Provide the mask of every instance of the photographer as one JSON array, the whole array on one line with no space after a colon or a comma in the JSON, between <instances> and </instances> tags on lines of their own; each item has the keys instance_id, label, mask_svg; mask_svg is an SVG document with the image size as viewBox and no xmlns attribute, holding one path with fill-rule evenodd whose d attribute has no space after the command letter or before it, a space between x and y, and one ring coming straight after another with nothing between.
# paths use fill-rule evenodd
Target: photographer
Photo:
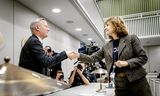
<instances>
[{"instance_id":1,"label":"photographer","mask_svg":"<svg viewBox=\"0 0 160 96\"><path fill-rule=\"evenodd\" d=\"M61 64L61 63L62 62L58 63L49 68L45 69L47 68L44 68L45 71L44 74L53 78L54 79L56 79L57 73L60 71L62 71ZM47 55L49 56L53 56L59 53L54 52L51 48L50 46L45 46L44 49Z\"/></svg>"},{"instance_id":2,"label":"photographer","mask_svg":"<svg viewBox=\"0 0 160 96\"><path fill-rule=\"evenodd\" d=\"M58 70L56 76L56 80L62 81L65 82L67 81L64 81L64 73L60 70Z\"/></svg>"},{"instance_id":3,"label":"photographer","mask_svg":"<svg viewBox=\"0 0 160 96\"><path fill-rule=\"evenodd\" d=\"M46 53L48 56L52 56L54 54L54 50L53 52L50 46L45 46L44 49Z\"/></svg>"},{"instance_id":4,"label":"photographer","mask_svg":"<svg viewBox=\"0 0 160 96\"><path fill-rule=\"evenodd\" d=\"M72 87L81 85L86 84L87 86L90 82L88 81L90 81L89 74L88 75L86 71L85 73L85 69L84 62L83 64L82 62L74 66L74 70L72 71L70 76L69 79L69 83L71 86Z\"/></svg>"}]
</instances>

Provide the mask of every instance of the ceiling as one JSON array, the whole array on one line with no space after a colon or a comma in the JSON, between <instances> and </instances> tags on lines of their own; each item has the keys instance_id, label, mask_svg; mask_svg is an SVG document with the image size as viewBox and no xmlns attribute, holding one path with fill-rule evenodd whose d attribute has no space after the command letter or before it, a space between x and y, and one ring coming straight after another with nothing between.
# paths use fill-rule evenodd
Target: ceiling
<instances>
[{"instance_id":1,"label":"ceiling","mask_svg":"<svg viewBox=\"0 0 160 96\"><path fill-rule=\"evenodd\" d=\"M96 0L99 7L103 15L103 17L107 18L109 16L120 16L132 14L146 12L160 10L160 0ZM112 11L110 11L111 9L112 7Z\"/></svg>"},{"instance_id":2,"label":"ceiling","mask_svg":"<svg viewBox=\"0 0 160 96\"><path fill-rule=\"evenodd\" d=\"M87 45L91 43L90 42L88 39L89 38L93 38L92 42L96 42L95 44L99 46L100 46L104 45L105 39L101 37L96 33L94 28L90 26L88 22L84 16L82 16L82 13L75 7L71 1L74 1L72 0L18 0L18 2L19 2L28 8L39 14L41 16L45 17L51 22L69 34L81 41L87 44ZM100 11L103 15L105 18L109 16L118 15L116 16L131 14L143 12L153 11L156 10L160 10L160 0L96 0L99 7ZM160 36L150 36L152 37L142 38L141 37L142 43L143 45L147 46L160 45ZM59 8L63 11L61 13L57 14L53 13L52 10L54 8ZM75 31L75 28L82 28L82 31L79 32ZM148 7L146 6L147 4L148 6ZM109 11L112 10L114 11Z\"/></svg>"},{"instance_id":3,"label":"ceiling","mask_svg":"<svg viewBox=\"0 0 160 96\"><path fill-rule=\"evenodd\" d=\"M151 12L155 11L159 11L157 14L156 12L157 16L156 14L157 18L159 16L159 23L158 22L156 26L158 26L159 26L160 22L160 15L159 15L158 14L160 14L160 5L160 0L96 0L97 3L99 7L101 13L104 19L105 18L106 18L110 16L123 16L123 18L130 15L135 16L133 15L137 16L137 13ZM159 33L153 36L140 37L141 41L144 46L151 46L160 45L160 29L159 27L159 32L156 33ZM146 13L146 17L148 15L148 16L152 14L147 14ZM153 25L152 24L153 28L156 27ZM146 22L149 23L151 22Z\"/></svg>"},{"instance_id":4,"label":"ceiling","mask_svg":"<svg viewBox=\"0 0 160 96\"><path fill-rule=\"evenodd\" d=\"M96 45L102 46L105 40L106 39L101 38L93 31L96 31L92 28L91 27L86 20L80 13L73 5L71 2L71 0L18 0L18 2L19 2L23 5L37 13L41 16L45 17L48 20L57 26L77 39L87 44L87 45L90 44L90 40L89 42L88 38L92 38L93 40L91 41L95 42ZM59 8L61 9L61 13L56 14L52 12L53 7L54 8ZM75 28L82 28L82 31L77 32L76 30L75 32Z\"/></svg>"}]
</instances>

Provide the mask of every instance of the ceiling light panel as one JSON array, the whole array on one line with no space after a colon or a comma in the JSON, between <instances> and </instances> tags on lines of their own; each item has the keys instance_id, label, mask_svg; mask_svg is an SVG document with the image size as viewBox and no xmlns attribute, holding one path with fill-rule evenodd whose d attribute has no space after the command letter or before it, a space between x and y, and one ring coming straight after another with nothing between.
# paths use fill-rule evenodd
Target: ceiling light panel
<instances>
[{"instance_id":1,"label":"ceiling light panel","mask_svg":"<svg viewBox=\"0 0 160 96\"><path fill-rule=\"evenodd\" d=\"M74 30L78 31L82 31L82 28L77 28Z\"/></svg>"},{"instance_id":2,"label":"ceiling light panel","mask_svg":"<svg viewBox=\"0 0 160 96\"><path fill-rule=\"evenodd\" d=\"M53 10L52 8L52 12L56 13L60 13L61 11L62 10L58 8L54 8Z\"/></svg>"}]
</instances>

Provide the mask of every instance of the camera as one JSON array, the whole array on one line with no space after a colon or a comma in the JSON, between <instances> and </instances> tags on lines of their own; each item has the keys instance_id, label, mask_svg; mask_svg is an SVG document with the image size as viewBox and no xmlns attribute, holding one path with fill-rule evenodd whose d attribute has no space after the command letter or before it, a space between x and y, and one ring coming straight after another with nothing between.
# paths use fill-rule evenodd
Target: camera
<instances>
[{"instance_id":1,"label":"camera","mask_svg":"<svg viewBox=\"0 0 160 96\"><path fill-rule=\"evenodd\" d=\"M84 46L80 48L79 47L78 52L81 53L85 54L90 55L95 52L99 50L100 48L97 46Z\"/></svg>"},{"instance_id":2,"label":"camera","mask_svg":"<svg viewBox=\"0 0 160 96\"><path fill-rule=\"evenodd\" d=\"M64 75L59 75L61 76L57 79L59 80L60 80L60 81L64 79Z\"/></svg>"},{"instance_id":3,"label":"camera","mask_svg":"<svg viewBox=\"0 0 160 96\"><path fill-rule=\"evenodd\" d=\"M48 48L47 52L51 52L53 50L49 49Z\"/></svg>"},{"instance_id":4,"label":"camera","mask_svg":"<svg viewBox=\"0 0 160 96\"><path fill-rule=\"evenodd\" d=\"M79 70L82 70L83 68L81 64L78 64L77 67Z\"/></svg>"}]
</instances>

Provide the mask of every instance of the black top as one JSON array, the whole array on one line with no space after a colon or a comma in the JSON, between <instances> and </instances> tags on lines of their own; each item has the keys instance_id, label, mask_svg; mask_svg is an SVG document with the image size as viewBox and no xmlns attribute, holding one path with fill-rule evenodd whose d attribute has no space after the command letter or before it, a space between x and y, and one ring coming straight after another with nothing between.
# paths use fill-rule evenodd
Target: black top
<instances>
[{"instance_id":1,"label":"black top","mask_svg":"<svg viewBox=\"0 0 160 96\"><path fill-rule=\"evenodd\" d=\"M58 69L59 70L62 70L61 65L61 63L61 62L54 65L50 68L51 72L50 70L50 76L55 79L57 74ZM51 56L53 56L59 53L53 52L55 53Z\"/></svg>"},{"instance_id":2,"label":"black top","mask_svg":"<svg viewBox=\"0 0 160 96\"><path fill-rule=\"evenodd\" d=\"M119 42L120 39L115 39L117 40L113 40L112 44L113 46L112 51L113 49L112 54L112 60L113 62L111 68L109 72L110 72L109 75L111 75L111 73L114 73L118 70L120 69L116 67L114 70L114 66L113 68L115 62L117 62L118 58L118 54L119 48L118 50ZM109 77L109 83L111 81Z\"/></svg>"},{"instance_id":3,"label":"black top","mask_svg":"<svg viewBox=\"0 0 160 96\"><path fill-rule=\"evenodd\" d=\"M121 39L115 39L117 40L113 40L113 64L115 61L116 63L119 58L118 56L119 48L118 50L119 44L119 40ZM120 68L116 67L115 70L116 73L120 73L123 72L123 68Z\"/></svg>"},{"instance_id":4,"label":"black top","mask_svg":"<svg viewBox=\"0 0 160 96\"><path fill-rule=\"evenodd\" d=\"M117 40L113 40L113 54L112 52L113 56L113 60L115 63L118 59L118 49L119 43L119 39L115 39Z\"/></svg>"}]
</instances>

